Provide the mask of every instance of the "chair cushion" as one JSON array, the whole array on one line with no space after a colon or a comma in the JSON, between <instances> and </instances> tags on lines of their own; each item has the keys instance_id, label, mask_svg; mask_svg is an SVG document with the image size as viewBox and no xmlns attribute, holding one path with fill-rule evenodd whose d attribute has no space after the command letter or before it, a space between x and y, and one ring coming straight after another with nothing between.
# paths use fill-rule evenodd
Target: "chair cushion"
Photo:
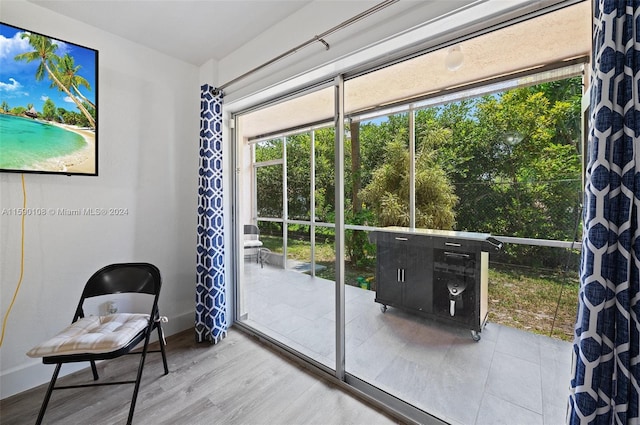
<instances>
[{"instance_id":1,"label":"chair cushion","mask_svg":"<svg viewBox=\"0 0 640 425\"><path fill-rule=\"evenodd\" d=\"M245 240L244 243L244 248L255 248L262 247L263 245L263 243L261 241L257 240Z\"/></svg>"},{"instance_id":2,"label":"chair cushion","mask_svg":"<svg viewBox=\"0 0 640 425\"><path fill-rule=\"evenodd\" d=\"M32 348L26 355L33 357L42 357L89 353L108 353L119 349L127 345L139 332L147 327L149 320L149 314L136 314L120 313L103 316L91 316L79 319L54 337Z\"/></svg>"}]
</instances>

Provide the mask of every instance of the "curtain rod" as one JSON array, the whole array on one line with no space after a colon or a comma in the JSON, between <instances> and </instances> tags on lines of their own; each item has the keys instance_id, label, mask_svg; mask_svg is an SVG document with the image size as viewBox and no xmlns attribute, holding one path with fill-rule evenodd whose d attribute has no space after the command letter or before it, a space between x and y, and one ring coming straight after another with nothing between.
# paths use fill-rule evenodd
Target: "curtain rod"
<instances>
[{"instance_id":1,"label":"curtain rod","mask_svg":"<svg viewBox=\"0 0 640 425\"><path fill-rule=\"evenodd\" d=\"M237 82L258 71L295 53L299 50L307 46L316 42L320 42L325 46L326 50L329 50L330 46L323 38L379 11L399 1L400 0L386 0L378 4L324 32L293 48L256 67L245 73L221 85L214 90L221 90Z\"/></svg>"}]
</instances>

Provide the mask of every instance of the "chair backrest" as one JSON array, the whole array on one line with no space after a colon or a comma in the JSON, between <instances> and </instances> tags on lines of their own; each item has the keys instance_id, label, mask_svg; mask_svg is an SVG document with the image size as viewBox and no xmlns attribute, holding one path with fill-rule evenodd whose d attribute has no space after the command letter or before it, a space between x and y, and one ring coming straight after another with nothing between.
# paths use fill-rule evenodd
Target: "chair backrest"
<instances>
[{"instance_id":1,"label":"chair backrest","mask_svg":"<svg viewBox=\"0 0 640 425\"><path fill-rule=\"evenodd\" d=\"M159 269L154 265L147 263L120 263L106 266L94 273L86 283L74 317L74 321L80 317L84 317L83 305L85 299L98 296L123 293L140 293L154 295L154 300L151 314L156 315L158 301L161 285L161 275Z\"/></svg>"},{"instance_id":2,"label":"chair backrest","mask_svg":"<svg viewBox=\"0 0 640 425\"><path fill-rule=\"evenodd\" d=\"M252 235L259 236L259 230L258 226L249 224L245 224L244 227L244 235Z\"/></svg>"},{"instance_id":3,"label":"chair backrest","mask_svg":"<svg viewBox=\"0 0 640 425\"><path fill-rule=\"evenodd\" d=\"M161 277L159 269L154 265L147 263L121 263L119 264L112 264L104 267L93 274L86 283L83 293L83 298L88 298L96 296L121 293L144 293L152 295L156 295L160 292L161 282Z\"/></svg>"}]
</instances>

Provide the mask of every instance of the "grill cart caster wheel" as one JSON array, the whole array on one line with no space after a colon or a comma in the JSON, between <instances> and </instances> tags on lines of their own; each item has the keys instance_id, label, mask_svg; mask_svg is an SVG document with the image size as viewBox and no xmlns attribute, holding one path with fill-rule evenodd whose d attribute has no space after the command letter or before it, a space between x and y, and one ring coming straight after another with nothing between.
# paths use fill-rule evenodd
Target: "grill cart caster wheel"
<instances>
[{"instance_id":1,"label":"grill cart caster wheel","mask_svg":"<svg viewBox=\"0 0 640 425\"><path fill-rule=\"evenodd\" d=\"M384 313L386 312L388 307L386 306L388 305L381 305L380 308L381 312Z\"/></svg>"},{"instance_id":2,"label":"grill cart caster wheel","mask_svg":"<svg viewBox=\"0 0 640 425\"><path fill-rule=\"evenodd\" d=\"M481 337L480 333L474 330L471 330L471 332L473 340L477 342L481 340Z\"/></svg>"}]
</instances>

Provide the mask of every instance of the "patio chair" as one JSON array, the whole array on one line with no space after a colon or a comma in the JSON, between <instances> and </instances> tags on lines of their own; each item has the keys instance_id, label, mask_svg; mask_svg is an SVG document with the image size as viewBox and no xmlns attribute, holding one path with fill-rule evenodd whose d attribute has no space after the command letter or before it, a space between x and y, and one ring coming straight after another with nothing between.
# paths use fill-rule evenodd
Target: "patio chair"
<instances>
[{"instance_id":1,"label":"patio chair","mask_svg":"<svg viewBox=\"0 0 640 425\"><path fill-rule=\"evenodd\" d=\"M167 319L159 315L158 301L161 285L161 276L157 267L147 263L125 263L108 265L92 275L86 283L70 326L49 340L36 346L26 354L31 357L41 357L44 364L55 364L56 366L39 413L36 424L41 424L53 390L106 385L134 384L134 389L130 405L127 423L131 425L147 352L161 352L165 376L169 373L166 357L164 335L160 324ZM96 361L116 358L128 354L140 355L136 379L123 381L79 384L81 385L55 386L62 364L80 362L90 362L94 382L99 379L96 366ZM150 314L117 313L100 316L85 316L85 300L95 297L121 293L138 293L151 295L153 301ZM160 350L149 350L149 343L152 333L157 328ZM142 341L142 349L135 352L131 351Z\"/></svg>"},{"instance_id":2,"label":"patio chair","mask_svg":"<svg viewBox=\"0 0 640 425\"><path fill-rule=\"evenodd\" d=\"M263 246L262 242L259 238L260 232L258 226L254 225L244 225L244 243L245 255L253 256L254 254L256 257L256 263L260 263L261 267L263 267L263 260L261 251Z\"/></svg>"}]
</instances>

